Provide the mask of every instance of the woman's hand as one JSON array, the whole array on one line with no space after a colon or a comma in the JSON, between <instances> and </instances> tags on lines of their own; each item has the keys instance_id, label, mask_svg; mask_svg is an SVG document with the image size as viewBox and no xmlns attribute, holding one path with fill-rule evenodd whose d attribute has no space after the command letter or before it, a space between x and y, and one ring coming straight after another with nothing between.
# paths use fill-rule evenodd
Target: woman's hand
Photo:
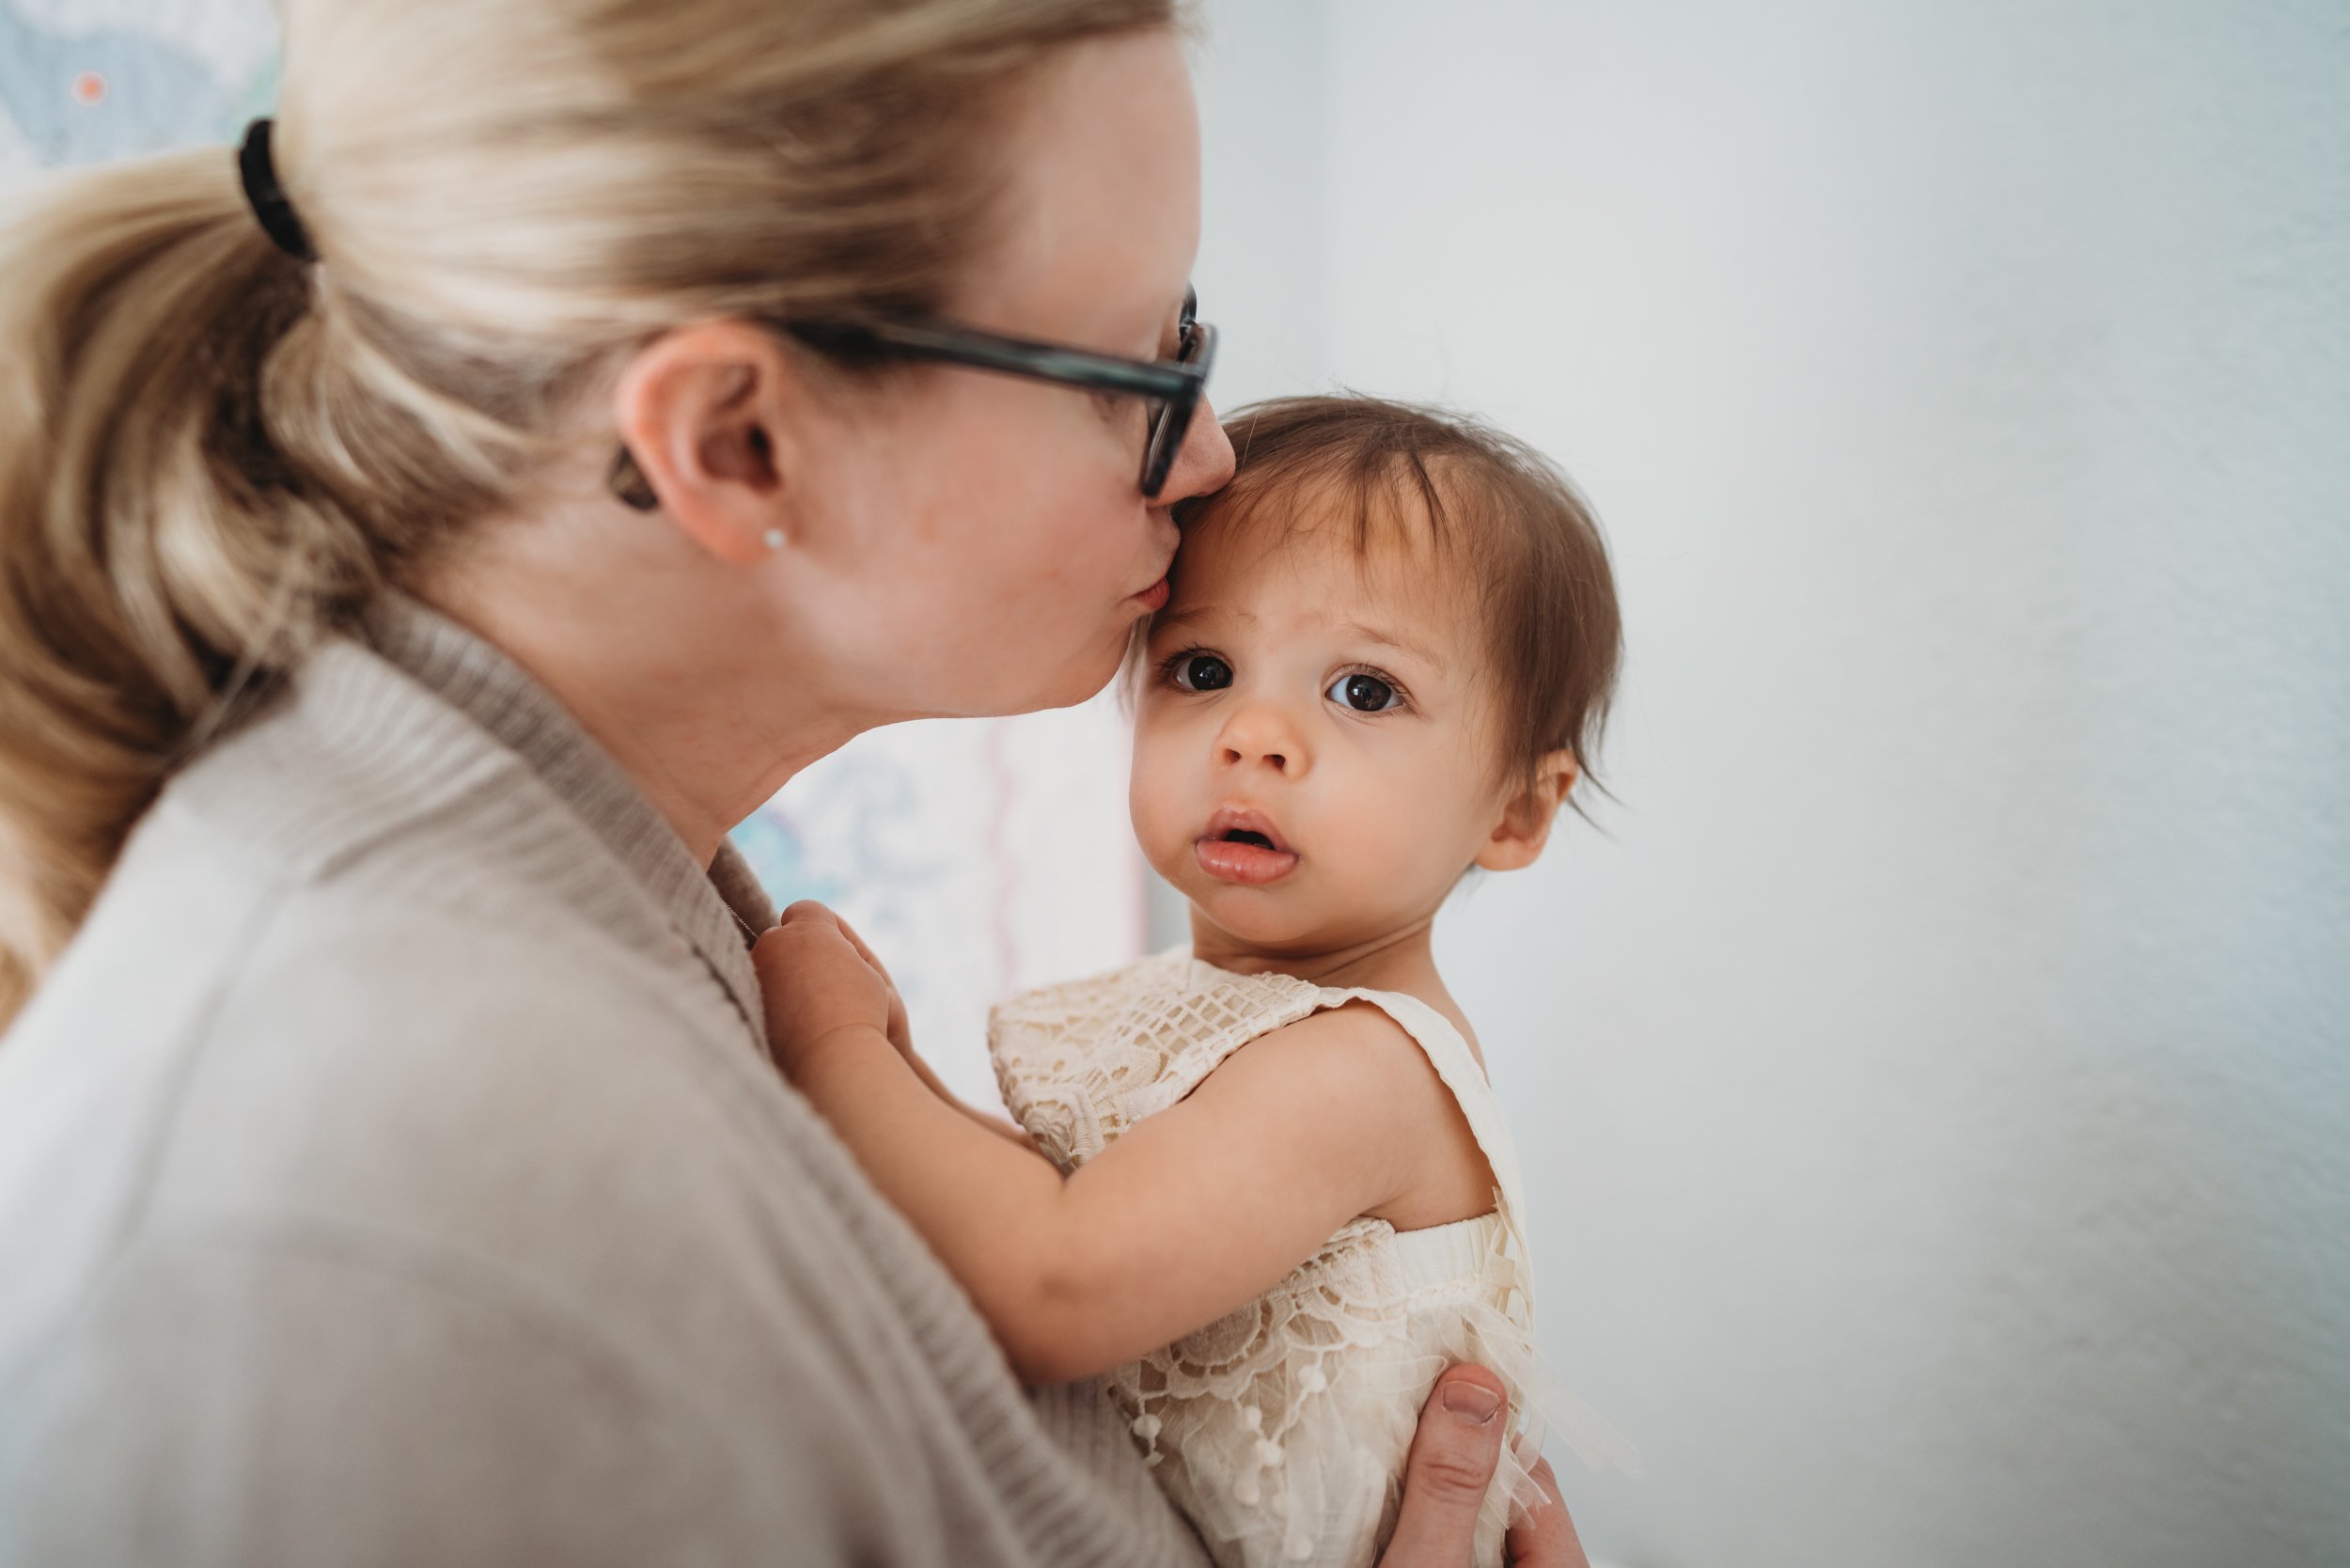
<instances>
[{"instance_id":1,"label":"woman's hand","mask_svg":"<svg viewBox=\"0 0 2350 1568\"><path fill-rule=\"evenodd\" d=\"M1397 1527L1379 1568L1451 1568L1469 1560L1480 1505L1497 1466L1505 1436L1506 1396L1495 1375L1479 1366L1456 1366L1440 1377L1427 1403L1408 1458ZM1512 1519L1506 1540L1505 1560L1518 1568L1590 1568L1546 1460L1533 1472L1547 1498L1542 1506Z\"/></svg>"},{"instance_id":2,"label":"woman's hand","mask_svg":"<svg viewBox=\"0 0 2350 1568\"><path fill-rule=\"evenodd\" d=\"M844 1028L862 1027L886 1037L901 1053L911 1053L904 1004L885 971L858 937L825 905L805 900L786 909L777 926L760 936L751 952L760 984L771 1048L779 1066L791 1075L819 1041Z\"/></svg>"}]
</instances>

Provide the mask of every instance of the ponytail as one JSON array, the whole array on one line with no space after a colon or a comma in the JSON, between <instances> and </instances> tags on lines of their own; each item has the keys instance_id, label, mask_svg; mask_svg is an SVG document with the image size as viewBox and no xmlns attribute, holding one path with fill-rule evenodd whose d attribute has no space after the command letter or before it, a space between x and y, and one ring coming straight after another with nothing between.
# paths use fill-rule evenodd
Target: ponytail
<instances>
[{"instance_id":1,"label":"ponytail","mask_svg":"<svg viewBox=\"0 0 2350 1568\"><path fill-rule=\"evenodd\" d=\"M164 156L49 180L0 239L0 1027L15 1012L86 911L131 826L177 761L202 738L262 698L299 649L365 599L378 579L375 553L362 528L302 485L256 417L260 384L306 315L306 270L272 245L244 206L230 161L215 150Z\"/></svg>"}]
</instances>

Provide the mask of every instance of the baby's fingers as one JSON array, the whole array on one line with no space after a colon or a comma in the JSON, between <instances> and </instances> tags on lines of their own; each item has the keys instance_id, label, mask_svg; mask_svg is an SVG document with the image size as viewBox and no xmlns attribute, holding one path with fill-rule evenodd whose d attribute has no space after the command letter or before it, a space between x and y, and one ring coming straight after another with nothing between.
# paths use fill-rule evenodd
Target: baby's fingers
<instances>
[{"instance_id":1,"label":"baby's fingers","mask_svg":"<svg viewBox=\"0 0 2350 1568\"><path fill-rule=\"evenodd\" d=\"M912 1053L910 1028L902 998L885 966L852 926L836 912L825 910L837 925L841 934L880 979L887 993L889 1000L889 1022L885 1032L901 1053ZM822 904L816 904L817 909L825 909Z\"/></svg>"},{"instance_id":2,"label":"baby's fingers","mask_svg":"<svg viewBox=\"0 0 2350 1568\"><path fill-rule=\"evenodd\" d=\"M782 978L786 969L814 949L836 943L838 923L826 907L812 901L800 901L784 911L776 925L758 935L751 948L755 966L760 969L763 983Z\"/></svg>"},{"instance_id":3,"label":"baby's fingers","mask_svg":"<svg viewBox=\"0 0 2350 1568\"><path fill-rule=\"evenodd\" d=\"M752 949L756 958L763 948L803 955L822 953L828 962L872 970L885 985L888 980L854 935L829 907L812 899L796 902L784 910L776 927L762 934Z\"/></svg>"},{"instance_id":4,"label":"baby's fingers","mask_svg":"<svg viewBox=\"0 0 2350 1568\"><path fill-rule=\"evenodd\" d=\"M870 966L886 978L886 968L854 928L836 912L812 901L805 901L830 916L847 941Z\"/></svg>"},{"instance_id":5,"label":"baby's fingers","mask_svg":"<svg viewBox=\"0 0 2350 1568\"><path fill-rule=\"evenodd\" d=\"M828 924L845 932L845 928L836 913L821 902L813 900L799 900L785 908L778 918L777 930L798 923Z\"/></svg>"}]
</instances>

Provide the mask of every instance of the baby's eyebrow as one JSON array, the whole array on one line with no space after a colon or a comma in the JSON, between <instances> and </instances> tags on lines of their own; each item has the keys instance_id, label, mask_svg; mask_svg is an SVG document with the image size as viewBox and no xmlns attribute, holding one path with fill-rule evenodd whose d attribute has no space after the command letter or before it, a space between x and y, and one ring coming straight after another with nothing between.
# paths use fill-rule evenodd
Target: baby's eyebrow
<instances>
[{"instance_id":1,"label":"baby's eyebrow","mask_svg":"<svg viewBox=\"0 0 2350 1568\"><path fill-rule=\"evenodd\" d=\"M1339 629L1341 633L1384 645L1412 655L1430 665L1441 665L1443 661L1423 646L1389 630L1357 621L1340 622Z\"/></svg>"},{"instance_id":2,"label":"baby's eyebrow","mask_svg":"<svg viewBox=\"0 0 2350 1568\"><path fill-rule=\"evenodd\" d=\"M1152 622L1153 632L1212 619L1224 612L1217 604L1190 605L1171 613L1162 613ZM1253 623L1256 619L1248 610L1230 612L1239 620Z\"/></svg>"},{"instance_id":3,"label":"baby's eyebrow","mask_svg":"<svg viewBox=\"0 0 2350 1568\"><path fill-rule=\"evenodd\" d=\"M1375 643L1412 655L1429 666L1441 667L1445 661L1423 645L1391 630L1352 619L1333 623L1334 630L1342 635ZM1226 610L1216 604L1198 604L1158 616L1152 622L1153 635L1226 615L1241 622L1254 624L1258 618L1246 609Z\"/></svg>"}]
</instances>

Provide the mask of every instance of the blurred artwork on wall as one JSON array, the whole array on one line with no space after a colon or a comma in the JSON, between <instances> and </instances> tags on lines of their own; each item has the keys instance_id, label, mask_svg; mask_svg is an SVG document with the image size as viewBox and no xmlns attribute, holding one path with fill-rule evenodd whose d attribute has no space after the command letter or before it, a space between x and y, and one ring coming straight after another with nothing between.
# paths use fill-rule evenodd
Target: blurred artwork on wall
<instances>
[{"instance_id":1,"label":"blurred artwork on wall","mask_svg":"<svg viewBox=\"0 0 2350 1568\"><path fill-rule=\"evenodd\" d=\"M1140 954L1143 944L1143 870L1126 816L1128 723L1107 693L1077 708L1002 719L925 721L872 731L806 770L732 836L779 904L812 897L834 906L884 958L905 996L916 1046L954 1091L983 1107L997 1104L982 1037L987 1008L1015 989L1110 967Z\"/></svg>"},{"instance_id":2,"label":"blurred artwork on wall","mask_svg":"<svg viewBox=\"0 0 2350 1568\"><path fill-rule=\"evenodd\" d=\"M264 0L0 0L0 176L44 166L86 164L207 142L229 142L246 118L265 112L275 97L277 32L274 10Z\"/></svg>"}]
</instances>

